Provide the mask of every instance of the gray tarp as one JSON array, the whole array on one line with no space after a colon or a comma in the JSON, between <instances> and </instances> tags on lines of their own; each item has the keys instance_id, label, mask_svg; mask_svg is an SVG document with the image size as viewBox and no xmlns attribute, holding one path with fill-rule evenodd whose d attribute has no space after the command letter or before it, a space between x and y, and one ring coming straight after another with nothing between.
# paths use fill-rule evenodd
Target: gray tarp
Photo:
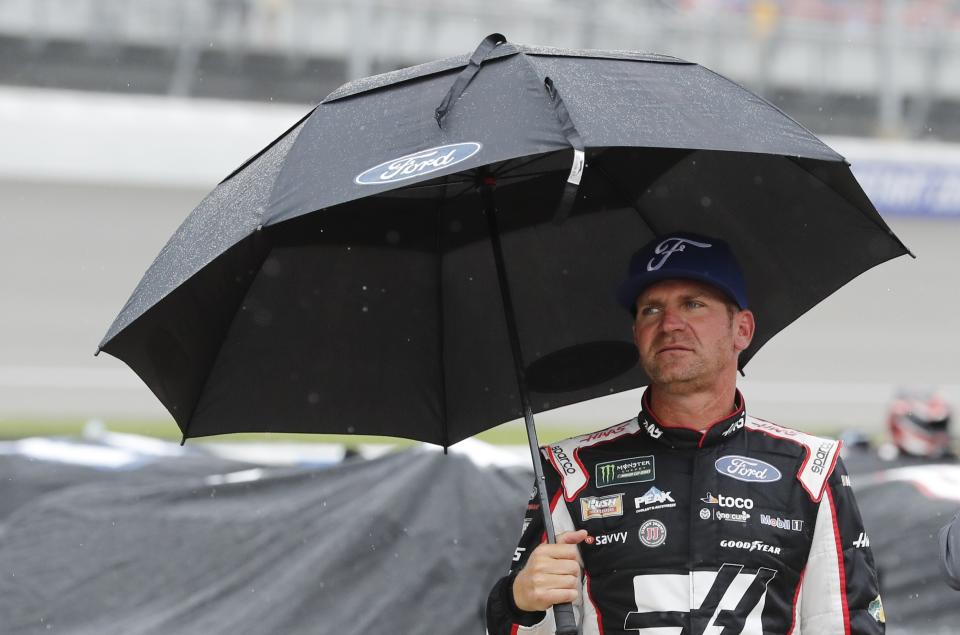
<instances>
[{"instance_id":1,"label":"gray tarp","mask_svg":"<svg viewBox=\"0 0 960 635\"><path fill-rule=\"evenodd\" d=\"M409 451L370 461L355 459L327 468L264 468L258 473L249 466L198 453L148 462L138 468L112 472L0 455L0 633L18 635L41 633L98 634L352 634L431 635L483 633L482 605L493 581L505 572L518 535L532 476L526 472L477 467L462 456ZM889 633L952 633L960 619L960 596L943 582L938 565L937 531L960 507L959 501L941 497L960 477L957 466L930 466L865 474L851 461L857 495L880 571ZM257 480L213 485L229 472Z\"/></svg>"},{"instance_id":2,"label":"gray tarp","mask_svg":"<svg viewBox=\"0 0 960 635\"><path fill-rule=\"evenodd\" d=\"M5 477L1 497L21 503L0 521L0 631L6 634L47 633L107 634L112 633L349 634L358 633L423 634L483 633L483 606L487 591L508 566L531 481L529 473L479 468L462 456L409 451L370 461L355 459L327 469L288 468L268 470L257 480L211 486L208 471L195 462L180 474L174 468L154 479L144 478L145 470L105 473L0 456L0 474ZM57 481L57 469L75 482ZM16 492L34 492L31 501Z\"/></svg>"},{"instance_id":3,"label":"gray tarp","mask_svg":"<svg viewBox=\"0 0 960 635\"><path fill-rule=\"evenodd\" d=\"M938 533L960 507L957 486L960 481L960 467L956 464L924 464L915 463L904 466L890 464L884 469L870 473L854 474L853 483L867 534L879 571L888 635L908 635L954 634L960 632L960 595L946 584L940 571ZM851 461L851 466L858 467L858 461Z\"/></svg>"}]
</instances>

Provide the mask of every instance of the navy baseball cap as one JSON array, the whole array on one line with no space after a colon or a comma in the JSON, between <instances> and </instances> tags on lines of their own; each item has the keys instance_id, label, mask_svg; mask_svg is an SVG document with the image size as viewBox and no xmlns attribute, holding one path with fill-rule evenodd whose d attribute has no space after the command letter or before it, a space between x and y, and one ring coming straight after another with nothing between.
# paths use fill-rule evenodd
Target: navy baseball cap
<instances>
[{"instance_id":1,"label":"navy baseball cap","mask_svg":"<svg viewBox=\"0 0 960 635\"><path fill-rule=\"evenodd\" d=\"M635 312L636 298L650 285L666 279L690 279L711 285L721 290L742 310L748 307L745 281L739 265L728 245L721 240L681 231L657 238L635 252L630 261L627 278L617 289L617 300L627 311Z\"/></svg>"}]
</instances>

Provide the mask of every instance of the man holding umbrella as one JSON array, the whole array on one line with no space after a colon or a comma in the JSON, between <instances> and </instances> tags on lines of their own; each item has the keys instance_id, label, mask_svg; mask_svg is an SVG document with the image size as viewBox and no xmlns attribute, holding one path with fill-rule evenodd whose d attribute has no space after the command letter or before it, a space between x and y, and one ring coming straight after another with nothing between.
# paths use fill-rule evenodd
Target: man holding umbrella
<instances>
[{"instance_id":1,"label":"man holding umbrella","mask_svg":"<svg viewBox=\"0 0 960 635\"><path fill-rule=\"evenodd\" d=\"M617 291L620 304L634 315L633 336L642 366L650 380L638 416L630 421L543 447L548 495L559 544L546 544L537 491L531 499L511 571L494 586L486 606L490 634L553 633L552 605L573 601L582 633L775 633L883 633L885 621L872 553L839 453L839 442L798 432L749 416L736 383L739 355L753 339L755 325L740 267L726 243L706 236L681 233L657 238L633 255L628 278Z\"/></svg>"}]
</instances>

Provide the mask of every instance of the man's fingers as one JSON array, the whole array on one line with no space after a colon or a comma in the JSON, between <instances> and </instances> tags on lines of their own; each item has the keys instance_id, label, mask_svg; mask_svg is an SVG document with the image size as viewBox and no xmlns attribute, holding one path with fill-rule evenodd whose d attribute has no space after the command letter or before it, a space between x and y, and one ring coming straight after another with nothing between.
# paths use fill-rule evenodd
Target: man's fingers
<instances>
[{"instance_id":1,"label":"man's fingers","mask_svg":"<svg viewBox=\"0 0 960 635\"><path fill-rule=\"evenodd\" d=\"M541 606L540 610L544 610L548 607L563 603L572 603L577 601L578 597L578 591L567 589L555 589L546 591L540 593L538 599Z\"/></svg>"},{"instance_id":2,"label":"man's fingers","mask_svg":"<svg viewBox=\"0 0 960 635\"><path fill-rule=\"evenodd\" d=\"M567 532L563 532L557 536L557 544L577 544L585 540L590 536L586 530L577 530L579 531Z\"/></svg>"},{"instance_id":3,"label":"man's fingers","mask_svg":"<svg viewBox=\"0 0 960 635\"><path fill-rule=\"evenodd\" d=\"M531 560L535 559L549 559L576 560L578 557L578 551L576 546L571 544L553 544L543 543L537 547L531 556Z\"/></svg>"},{"instance_id":4,"label":"man's fingers","mask_svg":"<svg viewBox=\"0 0 960 635\"><path fill-rule=\"evenodd\" d=\"M579 578L580 574L580 565L575 559L562 559L550 557L538 558L532 557L526 568L535 573L555 575L569 575Z\"/></svg>"},{"instance_id":5,"label":"man's fingers","mask_svg":"<svg viewBox=\"0 0 960 635\"><path fill-rule=\"evenodd\" d=\"M542 572L536 572L525 569L515 578L513 592L515 605L522 610L530 611L535 610L544 610L553 605L565 602L573 602L578 599L579 575L560 575Z\"/></svg>"},{"instance_id":6,"label":"man's fingers","mask_svg":"<svg viewBox=\"0 0 960 635\"><path fill-rule=\"evenodd\" d=\"M576 590L579 586L579 575L540 573L536 573L531 576L531 581L536 589L543 591L547 591L563 589Z\"/></svg>"}]
</instances>

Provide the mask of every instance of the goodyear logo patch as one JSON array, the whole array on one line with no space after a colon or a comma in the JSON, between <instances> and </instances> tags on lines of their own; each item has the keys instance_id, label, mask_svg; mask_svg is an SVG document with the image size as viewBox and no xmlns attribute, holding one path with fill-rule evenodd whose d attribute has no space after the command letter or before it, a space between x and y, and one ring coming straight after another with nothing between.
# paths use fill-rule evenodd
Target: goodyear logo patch
<instances>
[{"instance_id":1,"label":"goodyear logo patch","mask_svg":"<svg viewBox=\"0 0 960 635\"><path fill-rule=\"evenodd\" d=\"M653 455L634 457L597 464L595 468L595 481L596 487L605 487L630 483L653 481L655 477L655 463Z\"/></svg>"}]
</instances>

